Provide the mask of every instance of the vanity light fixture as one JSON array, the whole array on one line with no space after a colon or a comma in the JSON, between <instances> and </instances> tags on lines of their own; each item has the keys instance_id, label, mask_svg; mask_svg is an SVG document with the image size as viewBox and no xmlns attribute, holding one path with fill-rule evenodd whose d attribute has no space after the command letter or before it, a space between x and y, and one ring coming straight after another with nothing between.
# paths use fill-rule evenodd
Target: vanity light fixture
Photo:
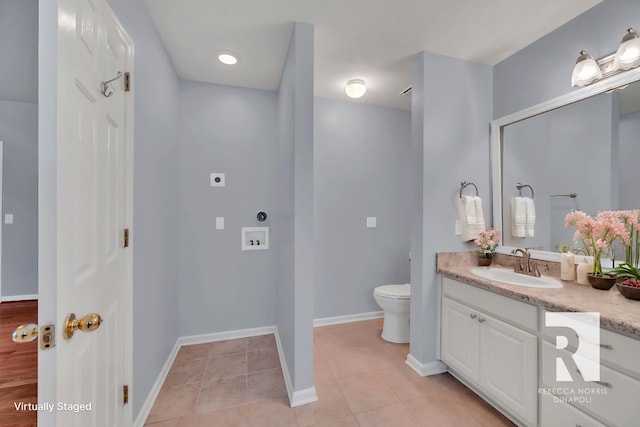
<instances>
[{"instance_id":1,"label":"vanity light fixture","mask_svg":"<svg viewBox=\"0 0 640 427\"><path fill-rule=\"evenodd\" d=\"M632 28L629 28L626 35L623 37L619 47L614 58L614 69L627 70L636 67L640 64L640 34Z\"/></svg>"},{"instance_id":2,"label":"vanity light fixture","mask_svg":"<svg viewBox=\"0 0 640 427\"><path fill-rule=\"evenodd\" d=\"M588 52L583 50L577 60L573 71L571 80L572 86L579 86L579 87L588 85L602 78L603 75L600 66L593 56L593 55Z\"/></svg>"},{"instance_id":3,"label":"vanity light fixture","mask_svg":"<svg viewBox=\"0 0 640 427\"><path fill-rule=\"evenodd\" d=\"M234 65L238 62L238 58L237 55L232 52L228 51L218 51L218 60L222 63L226 65Z\"/></svg>"},{"instance_id":4,"label":"vanity light fixture","mask_svg":"<svg viewBox=\"0 0 640 427\"><path fill-rule=\"evenodd\" d=\"M352 98L359 98L363 96L366 92L366 85L364 80L358 79L354 79L349 81L348 80L345 90L346 95Z\"/></svg>"},{"instance_id":5,"label":"vanity light fixture","mask_svg":"<svg viewBox=\"0 0 640 427\"><path fill-rule=\"evenodd\" d=\"M616 52L607 56L597 60L589 53L583 50L577 60L573 70L571 82L572 86L577 87L586 86L603 79L640 66L640 34L632 28L629 28L626 35L623 38Z\"/></svg>"}]
</instances>

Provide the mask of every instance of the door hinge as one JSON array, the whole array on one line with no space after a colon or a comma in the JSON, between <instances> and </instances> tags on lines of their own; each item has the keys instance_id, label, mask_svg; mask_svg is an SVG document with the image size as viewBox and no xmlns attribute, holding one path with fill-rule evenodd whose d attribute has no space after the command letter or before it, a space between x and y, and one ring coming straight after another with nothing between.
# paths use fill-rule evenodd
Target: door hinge
<instances>
[{"instance_id":1,"label":"door hinge","mask_svg":"<svg viewBox=\"0 0 640 427\"><path fill-rule=\"evenodd\" d=\"M128 385L123 385L123 404L128 404L129 398L129 389Z\"/></svg>"},{"instance_id":2,"label":"door hinge","mask_svg":"<svg viewBox=\"0 0 640 427\"><path fill-rule=\"evenodd\" d=\"M128 248L129 246L129 229L127 228L125 229L124 230L124 248Z\"/></svg>"},{"instance_id":3,"label":"door hinge","mask_svg":"<svg viewBox=\"0 0 640 427\"><path fill-rule=\"evenodd\" d=\"M125 92L130 92L131 90L131 85L130 72L125 72L124 77L124 88Z\"/></svg>"}]
</instances>

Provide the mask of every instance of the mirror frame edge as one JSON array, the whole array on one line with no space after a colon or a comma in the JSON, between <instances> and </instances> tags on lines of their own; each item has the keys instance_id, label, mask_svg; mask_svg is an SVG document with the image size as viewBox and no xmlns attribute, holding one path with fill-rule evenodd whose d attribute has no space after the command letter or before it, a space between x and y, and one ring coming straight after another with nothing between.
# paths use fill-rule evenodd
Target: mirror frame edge
<instances>
[{"instance_id":1,"label":"mirror frame edge","mask_svg":"<svg viewBox=\"0 0 640 427\"><path fill-rule=\"evenodd\" d=\"M608 78L587 87L580 88L557 97L499 118L492 121L490 125L490 150L493 204L493 227L499 227L501 234L501 244L496 248L497 253L510 254L516 248L503 246L504 238L502 208L502 166L501 145L504 127L523 120L608 91L627 84L640 80L640 67L639 67ZM536 250L531 252L532 258L548 261L560 262L560 253Z\"/></svg>"}]
</instances>

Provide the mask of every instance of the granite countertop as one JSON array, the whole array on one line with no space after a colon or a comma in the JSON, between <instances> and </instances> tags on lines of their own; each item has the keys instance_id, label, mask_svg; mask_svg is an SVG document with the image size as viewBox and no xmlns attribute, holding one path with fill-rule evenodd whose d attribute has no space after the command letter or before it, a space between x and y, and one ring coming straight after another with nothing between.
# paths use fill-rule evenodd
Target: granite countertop
<instances>
[{"instance_id":1,"label":"granite countertop","mask_svg":"<svg viewBox=\"0 0 640 427\"><path fill-rule=\"evenodd\" d=\"M442 275L507 297L542 307L551 311L594 312L600 312L600 323L602 327L636 338L640 340L640 301L627 299L618 292L615 286L609 291L597 290L588 285L582 285L575 282L563 281L563 289L543 289L531 288L509 285L477 277L470 272L472 268L477 266L475 252L450 252L437 254L437 272ZM551 276L559 279L559 263L540 261L541 269L543 276ZM497 254L493 267L513 268L515 257Z\"/></svg>"}]
</instances>

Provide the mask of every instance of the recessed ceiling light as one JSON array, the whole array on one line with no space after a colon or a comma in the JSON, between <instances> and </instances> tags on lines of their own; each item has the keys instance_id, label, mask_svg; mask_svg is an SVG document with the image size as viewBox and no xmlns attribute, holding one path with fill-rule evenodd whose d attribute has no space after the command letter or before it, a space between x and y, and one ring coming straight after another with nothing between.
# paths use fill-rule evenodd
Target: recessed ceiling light
<instances>
[{"instance_id":1,"label":"recessed ceiling light","mask_svg":"<svg viewBox=\"0 0 640 427\"><path fill-rule=\"evenodd\" d=\"M219 51L218 53L218 57L219 61L226 65L233 65L237 63L238 61L237 55L231 52L227 51Z\"/></svg>"},{"instance_id":2,"label":"recessed ceiling light","mask_svg":"<svg viewBox=\"0 0 640 427\"><path fill-rule=\"evenodd\" d=\"M360 79L354 79L347 82L347 84L345 88L345 92L349 97L354 98L359 98L363 96L366 92L366 85L364 81Z\"/></svg>"}]
</instances>

